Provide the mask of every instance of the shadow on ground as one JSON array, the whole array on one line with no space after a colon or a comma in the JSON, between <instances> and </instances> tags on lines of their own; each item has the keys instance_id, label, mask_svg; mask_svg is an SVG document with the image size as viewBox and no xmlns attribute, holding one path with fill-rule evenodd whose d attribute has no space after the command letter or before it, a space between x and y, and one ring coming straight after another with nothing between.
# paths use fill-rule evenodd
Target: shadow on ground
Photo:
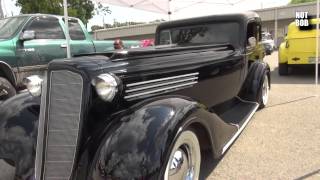
<instances>
[{"instance_id":1,"label":"shadow on ground","mask_svg":"<svg viewBox=\"0 0 320 180\"><path fill-rule=\"evenodd\" d=\"M277 67L272 71L271 72L271 83L274 84L314 84L315 82L315 68L314 66L310 66L306 67L302 66L303 67L299 67L289 68L289 74L285 76L279 76L278 71L278 67Z\"/></svg>"},{"instance_id":2,"label":"shadow on ground","mask_svg":"<svg viewBox=\"0 0 320 180\"><path fill-rule=\"evenodd\" d=\"M207 179L219 163L223 157L219 159L214 159L211 153L212 152L206 151L202 157L204 157L201 161L201 168L199 180L203 180Z\"/></svg>"}]
</instances>

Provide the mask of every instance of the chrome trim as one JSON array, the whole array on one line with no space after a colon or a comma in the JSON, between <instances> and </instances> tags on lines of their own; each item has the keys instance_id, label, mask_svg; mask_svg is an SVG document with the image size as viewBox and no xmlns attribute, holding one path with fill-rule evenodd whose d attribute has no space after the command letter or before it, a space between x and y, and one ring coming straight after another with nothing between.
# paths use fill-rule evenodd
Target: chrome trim
<instances>
[{"instance_id":1,"label":"chrome trim","mask_svg":"<svg viewBox=\"0 0 320 180\"><path fill-rule=\"evenodd\" d=\"M139 82L135 83L127 84L126 87L130 87L140 85L151 83L156 82L168 80L179 78L191 76L195 76L200 74L197 72L195 73L187 74L183 75L175 76L164 78L157 79L146 81Z\"/></svg>"},{"instance_id":2,"label":"chrome trim","mask_svg":"<svg viewBox=\"0 0 320 180\"><path fill-rule=\"evenodd\" d=\"M199 78L197 77L192 77L192 78L177 80L169 82L162 83L148 86L136 88L126 90L126 93L134 92L137 91L149 89L162 86L174 84L183 82L196 80Z\"/></svg>"},{"instance_id":3,"label":"chrome trim","mask_svg":"<svg viewBox=\"0 0 320 180\"><path fill-rule=\"evenodd\" d=\"M123 98L127 99L139 96L150 94L163 91L177 88L182 87L188 86L191 85L198 83L198 81L193 81L193 82L181 84L180 85L172 86L164 88L153 90L145 92L135 94L126 96Z\"/></svg>"},{"instance_id":4,"label":"chrome trim","mask_svg":"<svg viewBox=\"0 0 320 180\"><path fill-rule=\"evenodd\" d=\"M41 94L40 114L39 117L38 129L37 144L36 149L35 168L35 178L36 180L40 180L41 176L43 160L43 150L44 131L44 126L46 107L47 81L47 75L45 74L42 85Z\"/></svg>"},{"instance_id":5,"label":"chrome trim","mask_svg":"<svg viewBox=\"0 0 320 180\"><path fill-rule=\"evenodd\" d=\"M83 93L83 77L79 74L75 73L71 71L65 70L58 70L54 71L51 71L50 78L50 85L48 103L49 107L48 108L48 115L50 114L50 104L51 106L50 100L51 100L50 96L52 88L52 75L55 71L55 73L59 73L59 71L71 73L76 75L80 77L82 81L81 92L82 95ZM46 170L45 166L46 162L50 162L51 161L47 161L47 157L46 153L48 148L48 144L49 128L49 121L46 125L47 132L45 132L46 134L45 138L46 136L45 142L46 140L45 149L44 160L43 167L44 165L43 174L43 179L45 179L45 170ZM74 169L74 163L76 155L77 148L75 148L75 150L72 162L70 175L69 175L68 179L70 179L72 174L72 170ZM81 118L82 106L82 96L81 94L80 101L80 102L79 121L80 123ZM76 139L76 144L78 141L79 133L78 132ZM55 178L62 179L62 177L52 177ZM63 145L58 145L59 147L63 147ZM79 123L78 124L78 130L79 128ZM73 83L76 84L80 84L78 83ZM48 118L48 122L49 120L49 116ZM77 143L76 145L73 146L77 146ZM63 178L65 178L64 176Z\"/></svg>"}]
</instances>

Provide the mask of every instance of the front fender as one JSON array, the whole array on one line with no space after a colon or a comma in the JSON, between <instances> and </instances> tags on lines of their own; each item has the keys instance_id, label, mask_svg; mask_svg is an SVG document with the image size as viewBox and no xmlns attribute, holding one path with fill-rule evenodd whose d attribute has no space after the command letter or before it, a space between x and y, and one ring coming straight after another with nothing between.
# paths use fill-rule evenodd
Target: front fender
<instances>
[{"instance_id":1,"label":"front fender","mask_svg":"<svg viewBox=\"0 0 320 180\"><path fill-rule=\"evenodd\" d=\"M240 97L245 100L250 101L256 102L257 98L258 98L260 89L262 86L264 76L266 75L268 76L269 84L269 88L271 88L271 83L270 68L268 64L267 63L260 60L251 64L247 76L239 94L239 98Z\"/></svg>"},{"instance_id":2,"label":"front fender","mask_svg":"<svg viewBox=\"0 0 320 180\"><path fill-rule=\"evenodd\" d=\"M158 179L161 168L161 164L165 161L165 154L176 134L183 125L182 121L187 114L197 108L197 103L183 99L177 98L172 98L170 99L159 100L140 107L134 108L133 113L119 119L120 123L107 134L96 155L93 165L90 179L98 180L107 178L114 179L140 178L153 179Z\"/></svg>"},{"instance_id":3,"label":"front fender","mask_svg":"<svg viewBox=\"0 0 320 180\"><path fill-rule=\"evenodd\" d=\"M23 93L8 99L0 104L0 145L0 158L5 159L11 160L15 163L16 171L16 177L20 178L25 179L32 174L34 164L37 133L37 128L40 105L40 98L29 95L29 93Z\"/></svg>"},{"instance_id":4,"label":"front fender","mask_svg":"<svg viewBox=\"0 0 320 180\"><path fill-rule=\"evenodd\" d=\"M282 42L279 48L278 61L278 63L286 63L288 62L287 49L285 46L286 46L286 42Z\"/></svg>"}]
</instances>

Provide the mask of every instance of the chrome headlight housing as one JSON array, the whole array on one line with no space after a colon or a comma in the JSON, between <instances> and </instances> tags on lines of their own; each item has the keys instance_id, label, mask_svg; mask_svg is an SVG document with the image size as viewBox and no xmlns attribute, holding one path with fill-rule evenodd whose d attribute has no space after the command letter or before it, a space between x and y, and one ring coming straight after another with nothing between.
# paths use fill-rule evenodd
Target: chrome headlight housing
<instances>
[{"instance_id":1,"label":"chrome headlight housing","mask_svg":"<svg viewBox=\"0 0 320 180\"><path fill-rule=\"evenodd\" d=\"M104 101L111 102L114 98L116 95L118 91L118 83L115 77L110 74L109 74L105 73L107 74L102 74L98 76L92 80L92 83L95 87L96 91L100 98L104 100Z\"/></svg>"},{"instance_id":2,"label":"chrome headlight housing","mask_svg":"<svg viewBox=\"0 0 320 180\"><path fill-rule=\"evenodd\" d=\"M33 97L34 96L40 96L41 94L41 93L43 78L37 75L34 75L24 78L23 83L27 88L27 89Z\"/></svg>"}]
</instances>

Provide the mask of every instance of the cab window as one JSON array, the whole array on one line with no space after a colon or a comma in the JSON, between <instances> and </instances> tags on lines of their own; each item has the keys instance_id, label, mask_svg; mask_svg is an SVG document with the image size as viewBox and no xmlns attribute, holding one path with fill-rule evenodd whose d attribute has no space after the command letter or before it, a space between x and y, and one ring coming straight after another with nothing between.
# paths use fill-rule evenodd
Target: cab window
<instances>
[{"instance_id":1,"label":"cab window","mask_svg":"<svg viewBox=\"0 0 320 180\"><path fill-rule=\"evenodd\" d=\"M73 40L85 40L86 38L84 33L78 21L76 20L70 20L68 21L69 25L69 30L70 38Z\"/></svg>"},{"instance_id":2,"label":"cab window","mask_svg":"<svg viewBox=\"0 0 320 180\"><path fill-rule=\"evenodd\" d=\"M261 29L261 25L256 22L250 22L247 27L247 40L251 37L255 37L257 41L261 41L262 40ZM248 45L248 40L247 43Z\"/></svg>"},{"instance_id":3,"label":"cab window","mask_svg":"<svg viewBox=\"0 0 320 180\"><path fill-rule=\"evenodd\" d=\"M46 18L38 17L33 20L26 30L35 32L35 39L65 39L65 36L63 31L59 23L59 20L56 18Z\"/></svg>"}]
</instances>

